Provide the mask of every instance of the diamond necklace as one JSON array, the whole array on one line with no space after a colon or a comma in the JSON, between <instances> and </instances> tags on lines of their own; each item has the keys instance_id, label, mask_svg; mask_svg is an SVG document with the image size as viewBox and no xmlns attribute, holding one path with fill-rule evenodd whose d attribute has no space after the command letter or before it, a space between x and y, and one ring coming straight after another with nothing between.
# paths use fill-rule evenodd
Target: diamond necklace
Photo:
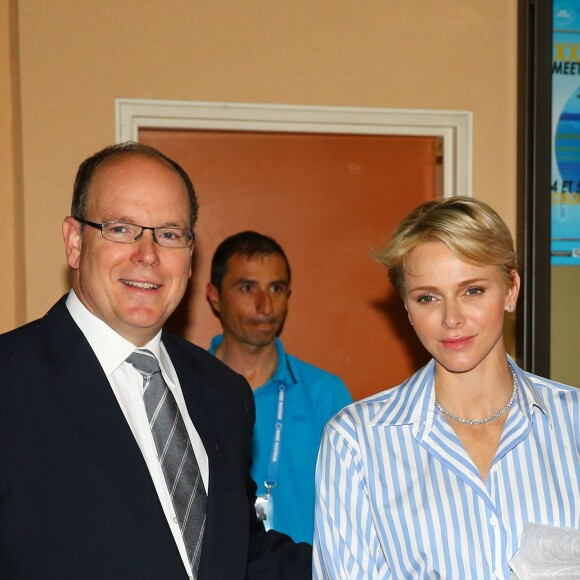
<instances>
[{"instance_id":1,"label":"diamond necklace","mask_svg":"<svg viewBox=\"0 0 580 580\"><path fill-rule=\"evenodd\" d=\"M459 418L448 411L441 405L437 399L435 399L435 406L442 414L455 421L463 424L472 425L479 425L488 423L498 418L507 412L513 405L517 396L517 380L516 375L512 367L510 366L513 379L513 385L511 398L503 408L495 414L484 419L476 420Z\"/></svg>"}]
</instances>

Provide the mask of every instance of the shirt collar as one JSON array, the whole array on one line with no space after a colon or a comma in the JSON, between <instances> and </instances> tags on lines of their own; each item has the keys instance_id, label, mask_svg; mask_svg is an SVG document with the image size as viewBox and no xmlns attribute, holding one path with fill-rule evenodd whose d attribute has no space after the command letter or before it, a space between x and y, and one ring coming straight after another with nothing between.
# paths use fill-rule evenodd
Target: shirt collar
<instances>
[{"instance_id":1,"label":"shirt collar","mask_svg":"<svg viewBox=\"0 0 580 580\"><path fill-rule=\"evenodd\" d=\"M384 404L371 421L371 426L393 426L411 424L423 429L426 423L433 420L431 411L434 407L434 389L433 391L435 363L432 359L428 364L414 374L400 385L378 396L386 402L394 395L400 393L397 404ZM374 397L370 397L368 401L373 402Z\"/></svg>"},{"instance_id":2,"label":"shirt collar","mask_svg":"<svg viewBox=\"0 0 580 580\"><path fill-rule=\"evenodd\" d=\"M221 334L213 337L210 344L209 349L209 353L215 356L216 352L216 350L223 341L223 334Z\"/></svg>"},{"instance_id":3,"label":"shirt collar","mask_svg":"<svg viewBox=\"0 0 580 580\"><path fill-rule=\"evenodd\" d=\"M66 306L74 321L80 329L89 343L105 373L108 378L116 370L137 347L118 334L102 320L90 312L79 299L72 289L66 299ZM148 349L162 362L164 358L161 346L161 330L151 341L141 348Z\"/></svg>"},{"instance_id":4,"label":"shirt collar","mask_svg":"<svg viewBox=\"0 0 580 580\"><path fill-rule=\"evenodd\" d=\"M520 368L516 364L511 357L508 356L508 360L512 368L516 374L519 388L517 403L520 410L529 418L532 416L536 407L543 413L551 424L553 424L551 413L548 407L541 397L538 390L534 385L529 376Z\"/></svg>"},{"instance_id":5,"label":"shirt collar","mask_svg":"<svg viewBox=\"0 0 580 580\"><path fill-rule=\"evenodd\" d=\"M275 338L275 343L278 359L277 368L272 378L267 382L274 381L282 381L286 386L296 383L296 377L290 360L286 353L280 338Z\"/></svg>"},{"instance_id":6,"label":"shirt collar","mask_svg":"<svg viewBox=\"0 0 580 580\"><path fill-rule=\"evenodd\" d=\"M277 353L277 366L273 376L264 384L266 385L273 381L278 381L282 382L287 386L296 383L296 374L292 368L291 362L287 355L280 339L276 337L275 341L275 345ZM210 354L215 355L216 349L220 346L223 341L223 333L212 338L209 349Z\"/></svg>"},{"instance_id":7,"label":"shirt collar","mask_svg":"<svg viewBox=\"0 0 580 580\"><path fill-rule=\"evenodd\" d=\"M425 366L400 385L378 396L380 400L372 400L376 397L370 397L369 401L380 403L381 399L385 401L399 390L404 390L399 398L399 403L395 405L382 405L382 409L378 410L371 422L371 426L393 426L411 424L415 434L420 431L427 432L431 429L435 416L435 401L434 382L435 362L432 360ZM512 358L508 355L507 359L516 374L519 388L519 395L517 399L517 408L529 420L537 406L552 423L550 412L530 379L524 371L520 369Z\"/></svg>"}]
</instances>

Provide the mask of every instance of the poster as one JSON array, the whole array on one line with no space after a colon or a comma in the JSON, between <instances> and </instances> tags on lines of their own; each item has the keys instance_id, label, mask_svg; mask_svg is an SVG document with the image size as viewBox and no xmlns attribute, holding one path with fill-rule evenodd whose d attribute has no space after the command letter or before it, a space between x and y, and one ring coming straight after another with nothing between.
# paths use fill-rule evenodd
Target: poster
<instances>
[{"instance_id":1,"label":"poster","mask_svg":"<svg viewBox=\"0 0 580 580\"><path fill-rule=\"evenodd\" d=\"M551 264L556 265L580 265L580 0L572 0L565 2L555 0L553 16L552 114L551 205Z\"/></svg>"}]
</instances>

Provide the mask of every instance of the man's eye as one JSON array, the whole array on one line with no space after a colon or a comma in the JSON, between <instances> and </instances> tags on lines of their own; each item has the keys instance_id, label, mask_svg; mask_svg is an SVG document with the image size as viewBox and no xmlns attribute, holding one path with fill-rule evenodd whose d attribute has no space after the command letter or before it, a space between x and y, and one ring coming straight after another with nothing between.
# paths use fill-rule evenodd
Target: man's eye
<instances>
[{"instance_id":1,"label":"man's eye","mask_svg":"<svg viewBox=\"0 0 580 580\"><path fill-rule=\"evenodd\" d=\"M251 292L252 288L253 287L249 284L245 284L240 286L240 291L244 293L247 293Z\"/></svg>"},{"instance_id":2,"label":"man's eye","mask_svg":"<svg viewBox=\"0 0 580 580\"><path fill-rule=\"evenodd\" d=\"M285 286L281 284L277 284L272 286L272 292L276 294L280 294L284 292L285 290Z\"/></svg>"},{"instance_id":3,"label":"man's eye","mask_svg":"<svg viewBox=\"0 0 580 580\"><path fill-rule=\"evenodd\" d=\"M171 240L175 240L180 238L180 237L179 233L175 231L165 230L166 231L162 231L161 235L164 239Z\"/></svg>"},{"instance_id":4,"label":"man's eye","mask_svg":"<svg viewBox=\"0 0 580 580\"><path fill-rule=\"evenodd\" d=\"M122 225L118 224L116 225L112 225L107 228L108 232L114 235L118 235L127 234L129 230L128 229L125 225Z\"/></svg>"}]
</instances>

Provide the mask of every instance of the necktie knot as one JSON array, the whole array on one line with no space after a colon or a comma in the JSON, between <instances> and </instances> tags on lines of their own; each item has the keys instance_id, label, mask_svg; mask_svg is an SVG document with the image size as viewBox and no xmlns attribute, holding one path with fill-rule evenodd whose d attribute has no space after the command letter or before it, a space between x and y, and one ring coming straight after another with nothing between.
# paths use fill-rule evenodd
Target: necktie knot
<instances>
[{"instance_id":1,"label":"necktie knot","mask_svg":"<svg viewBox=\"0 0 580 580\"><path fill-rule=\"evenodd\" d=\"M136 350L125 360L143 375L150 376L156 373L160 373L161 371L158 360L152 352L146 349L139 349L141 350Z\"/></svg>"}]
</instances>

